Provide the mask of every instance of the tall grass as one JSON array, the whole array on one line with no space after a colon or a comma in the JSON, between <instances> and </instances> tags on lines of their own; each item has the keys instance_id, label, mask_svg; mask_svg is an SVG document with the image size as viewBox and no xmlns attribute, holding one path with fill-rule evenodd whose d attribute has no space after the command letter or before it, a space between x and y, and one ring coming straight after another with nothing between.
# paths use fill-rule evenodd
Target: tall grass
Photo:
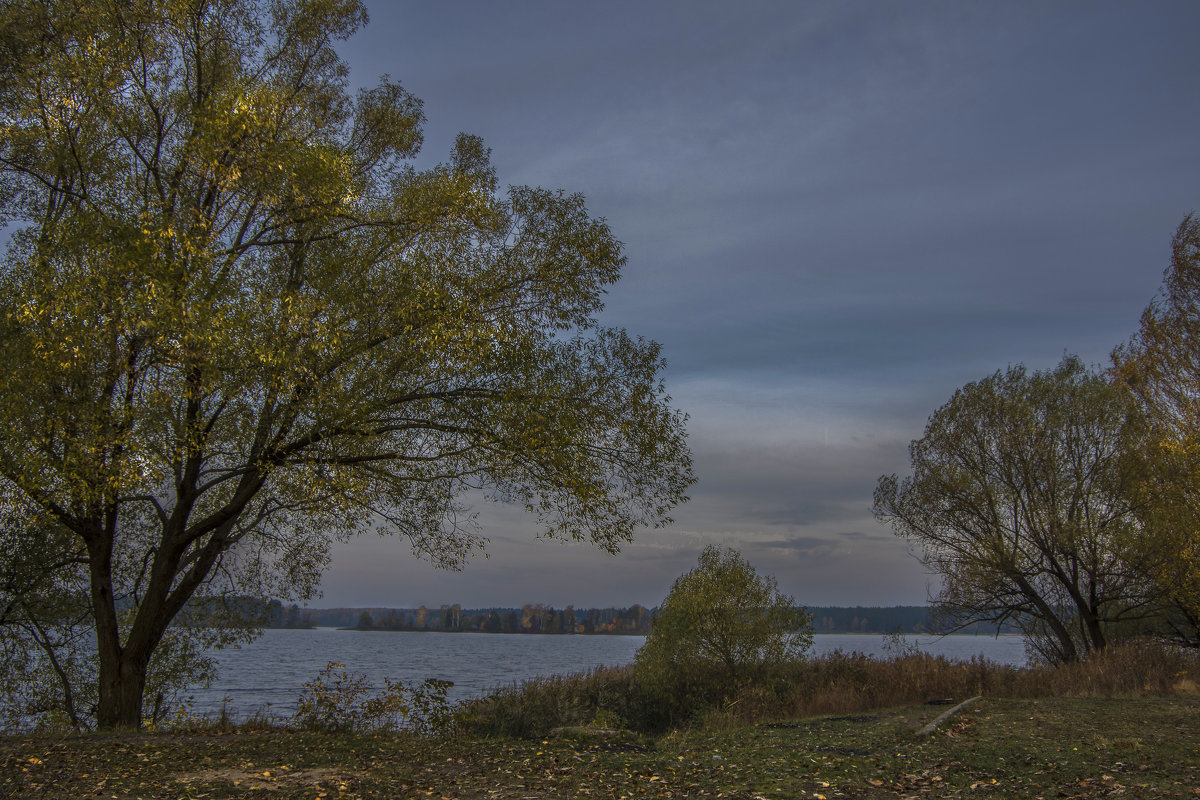
<instances>
[{"instance_id":1,"label":"tall grass","mask_svg":"<svg viewBox=\"0 0 1200 800\"><path fill-rule=\"evenodd\" d=\"M461 729L471 735L542 736L559 727L621 727L649 733L682 724L713 726L740 725L810 716L855 713L881 708L982 695L1013 698L1056 696L1096 697L1168 693L1178 690L1195 691L1200 681L1200 653L1152 641L1138 641L1114 647L1079 664L1017 668L993 663L980 658L960 662L926 654L902 653L886 659L840 652L786 664L751 684L714 690L718 683L690 675L686 695L673 695L638 685L632 666L600 669L581 674L543 678L503 688L460 707L457 716Z\"/></svg>"},{"instance_id":2,"label":"tall grass","mask_svg":"<svg viewBox=\"0 0 1200 800\"><path fill-rule=\"evenodd\" d=\"M633 666L603 667L583 673L539 678L495 689L489 694L461 705L456 714L459 729L469 734L523 737L540 736L556 728L587 727L599 729L626 728L641 730L652 727L646 716L653 703L653 697L634 680Z\"/></svg>"}]
</instances>

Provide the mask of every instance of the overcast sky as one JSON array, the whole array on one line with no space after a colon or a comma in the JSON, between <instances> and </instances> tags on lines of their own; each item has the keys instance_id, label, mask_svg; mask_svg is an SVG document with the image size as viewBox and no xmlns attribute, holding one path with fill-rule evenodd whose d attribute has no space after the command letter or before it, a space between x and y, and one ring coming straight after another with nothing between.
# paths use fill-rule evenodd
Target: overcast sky
<instances>
[{"instance_id":1,"label":"overcast sky","mask_svg":"<svg viewBox=\"0 0 1200 800\"><path fill-rule=\"evenodd\" d=\"M630 259L622 281L611 290L602 320L663 343L672 402L687 412L698 481L669 531L645 531L618 556L535 538L535 521L504 507L479 508L491 555L456 575L413 559L404 541L362 538L337 548L317 605L656 605L708 542L733 546L801 603L816 605L922 604L936 585L901 541L871 518L871 493L880 474L907 471L907 445L957 387L1014 363L1048 369L1070 351L1097 365L1136 329L1140 312L1159 288L1174 227L1200 204L1200 4L1193 2L636 2L372 2L370 25L342 49L360 86L387 72L426 103L425 158L443 160L459 130L483 136L503 181L583 192L593 215L606 217Z\"/></svg>"}]
</instances>

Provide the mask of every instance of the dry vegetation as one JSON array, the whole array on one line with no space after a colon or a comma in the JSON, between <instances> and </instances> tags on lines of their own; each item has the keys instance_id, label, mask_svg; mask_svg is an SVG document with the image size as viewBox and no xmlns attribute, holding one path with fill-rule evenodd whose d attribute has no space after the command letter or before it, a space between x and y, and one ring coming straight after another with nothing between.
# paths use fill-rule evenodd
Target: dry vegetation
<instances>
[{"instance_id":1,"label":"dry vegetation","mask_svg":"<svg viewBox=\"0 0 1200 800\"><path fill-rule=\"evenodd\" d=\"M837 653L793 663L748 686L730 689L714 677L710 682L698 677L685 696L655 697L638 686L631 667L601 669L583 674L539 679L500 690L465 707L459 718L473 735L540 736L556 728L593 725L625 727L652 734L683 724L712 728L890 708L977 695L1006 698L1133 696L1195 690L1200 681L1200 653L1147 641L1127 643L1078 664L1021 668L999 665L980 659L963 662L912 652L883 660L855 653Z\"/></svg>"}]
</instances>

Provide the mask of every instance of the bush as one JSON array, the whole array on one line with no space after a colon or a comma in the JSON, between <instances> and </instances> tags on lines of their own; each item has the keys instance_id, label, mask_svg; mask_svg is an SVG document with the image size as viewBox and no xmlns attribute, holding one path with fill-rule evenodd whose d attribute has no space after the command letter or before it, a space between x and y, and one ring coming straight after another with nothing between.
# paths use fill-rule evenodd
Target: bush
<instances>
[{"instance_id":1,"label":"bush","mask_svg":"<svg viewBox=\"0 0 1200 800\"><path fill-rule=\"evenodd\" d=\"M635 673L638 683L658 698L659 710L672 720L690 716L697 710L722 701L743 686L771 681L774 672L802 658L812 641L811 616L788 596L780 592L773 576L762 576L734 550L708 546L702 553L697 567L677 578L654 619L649 636L635 658Z\"/></svg>"},{"instance_id":2,"label":"bush","mask_svg":"<svg viewBox=\"0 0 1200 800\"><path fill-rule=\"evenodd\" d=\"M350 672L339 662L329 662L317 677L303 686L293 724L302 729L329 732L359 732L402 728L420 735L432 736L448 733L451 727L452 709L445 695L453 683L429 678L421 684L408 686L385 678L383 690L377 693L364 674Z\"/></svg>"}]
</instances>

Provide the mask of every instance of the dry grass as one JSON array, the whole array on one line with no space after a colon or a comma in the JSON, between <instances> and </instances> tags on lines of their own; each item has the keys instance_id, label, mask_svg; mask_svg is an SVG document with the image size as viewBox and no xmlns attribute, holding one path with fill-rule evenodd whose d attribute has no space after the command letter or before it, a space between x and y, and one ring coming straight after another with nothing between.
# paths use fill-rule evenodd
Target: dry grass
<instances>
[{"instance_id":1,"label":"dry grass","mask_svg":"<svg viewBox=\"0 0 1200 800\"><path fill-rule=\"evenodd\" d=\"M1200 682L1200 653L1143 640L1119 646L1077 665L1020 668L995 664L982 659L962 662L919 653L881 659L854 653L836 653L783 666L764 679L733 690L704 689L716 685L699 678L690 685L702 687L686 697L666 697L638 685L632 667L602 669L583 674L541 679L505 688L465 706L458 717L468 734L538 737L555 728L578 726L624 727L649 733L682 723L709 729L824 715L848 714L980 695L1007 698L1136 696L1194 690Z\"/></svg>"},{"instance_id":2,"label":"dry grass","mask_svg":"<svg viewBox=\"0 0 1200 800\"><path fill-rule=\"evenodd\" d=\"M1138 641L1115 647L1078 664L1021 668L999 665L978 658L964 662L921 654L885 659L838 653L791 666L782 677L784 688L755 686L741 690L727 709L734 723L749 723L771 718L789 718L848 713L980 695L1007 698L1136 696L1184 690L1200 681L1200 653L1149 641Z\"/></svg>"},{"instance_id":3,"label":"dry grass","mask_svg":"<svg viewBox=\"0 0 1200 800\"><path fill-rule=\"evenodd\" d=\"M456 715L459 728L469 734L533 737L544 735L552 729L578 727L645 729L651 727L644 718L653 701L635 680L632 666L599 668L584 673L546 677L495 689L488 695L462 705Z\"/></svg>"}]
</instances>

